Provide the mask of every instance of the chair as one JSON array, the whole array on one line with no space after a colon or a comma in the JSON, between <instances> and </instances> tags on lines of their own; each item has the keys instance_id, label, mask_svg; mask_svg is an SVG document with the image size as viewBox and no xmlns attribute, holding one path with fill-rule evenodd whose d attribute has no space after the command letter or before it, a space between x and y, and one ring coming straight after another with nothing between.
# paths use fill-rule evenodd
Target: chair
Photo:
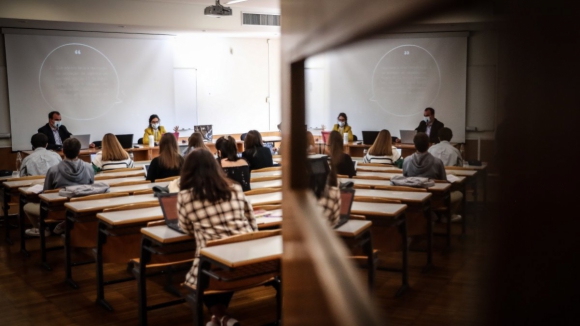
<instances>
[{"instance_id":1,"label":"chair","mask_svg":"<svg viewBox=\"0 0 580 326\"><path fill-rule=\"evenodd\" d=\"M139 138L137 142L137 143L142 145L143 143L143 138Z\"/></svg>"},{"instance_id":2,"label":"chair","mask_svg":"<svg viewBox=\"0 0 580 326\"><path fill-rule=\"evenodd\" d=\"M378 185L374 187L376 188L374 189L381 190L402 191L413 192L424 192L428 191L424 188L418 188L403 186L382 186Z\"/></svg>"},{"instance_id":3,"label":"chair","mask_svg":"<svg viewBox=\"0 0 580 326\"><path fill-rule=\"evenodd\" d=\"M120 172L126 172L131 171L142 170L142 167L134 167L132 168L123 168L108 170L102 171L103 174L109 173Z\"/></svg>"},{"instance_id":4,"label":"chair","mask_svg":"<svg viewBox=\"0 0 580 326\"><path fill-rule=\"evenodd\" d=\"M281 179L282 176L280 175L276 176L260 177L255 178L251 178L251 181L252 183L257 182L269 181Z\"/></svg>"},{"instance_id":5,"label":"chair","mask_svg":"<svg viewBox=\"0 0 580 326\"><path fill-rule=\"evenodd\" d=\"M244 141L247 135L247 133L242 133L240 136L240 140Z\"/></svg>"},{"instance_id":6,"label":"chair","mask_svg":"<svg viewBox=\"0 0 580 326\"><path fill-rule=\"evenodd\" d=\"M264 194L271 193L280 192L280 189L278 188L259 188L261 189L257 189L246 191L243 193L247 196L252 195Z\"/></svg>"},{"instance_id":7,"label":"chair","mask_svg":"<svg viewBox=\"0 0 580 326\"><path fill-rule=\"evenodd\" d=\"M109 186L111 187L127 186L132 185L147 184L151 182L148 180L139 180L137 181L129 181L118 183L116 183Z\"/></svg>"},{"instance_id":8,"label":"chair","mask_svg":"<svg viewBox=\"0 0 580 326\"><path fill-rule=\"evenodd\" d=\"M217 266L211 266L208 261L204 261L203 254L200 258L198 274L198 282L197 286L184 285L190 292L186 298L191 305L194 315L194 325L202 326L204 318L203 297L207 295L239 291L260 286L273 286L277 292L276 296L277 302L277 320L281 321L281 283L280 278L281 268L280 259L263 262L240 267L230 270L224 269ZM281 230L273 230L271 231L262 231L233 236L222 239L207 242L206 247L208 247L254 240L269 237L281 235ZM203 282L203 274L208 276L207 282ZM202 292L197 290L202 288Z\"/></svg>"},{"instance_id":9,"label":"chair","mask_svg":"<svg viewBox=\"0 0 580 326\"><path fill-rule=\"evenodd\" d=\"M380 197L375 197L359 196L355 196L353 201L364 202L384 203L392 203L399 204L402 202L399 200L397 200Z\"/></svg>"},{"instance_id":10,"label":"chair","mask_svg":"<svg viewBox=\"0 0 580 326\"><path fill-rule=\"evenodd\" d=\"M181 176L171 176L173 177L169 177L161 179L157 179L156 178L155 183L164 182L170 182L174 180L179 178Z\"/></svg>"},{"instance_id":11,"label":"chair","mask_svg":"<svg viewBox=\"0 0 580 326\"><path fill-rule=\"evenodd\" d=\"M353 179L358 179L375 180L389 180L391 179L387 177L375 176L353 176Z\"/></svg>"},{"instance_id":12,"label":"chair","mask_svg":"<svg viewBox=\"0 0 580 326\"><path fill-rule=\"evenodd\" d=\"M386 167L384 166L389 164L375 163L358 163L358 166L371 166L384 167Z\"/></svg>"},{"instance_id":13,"label":"chair","mask_svg":"<svg viewBox=\"0 0 580 326\"><path fill-rule=\"evenodd\" d=\"M45 177L45 175L37 175L33 176L28 176L15 178L11 178L6 180L7 182L16 181L30 180L37 179L44 179Z\"/></svg>"},{"instance_id":14,"label":"chair","mask_svg":"<svg viewBox=\"0 0 580 326\"><path fill-rule=\"evenodd\" d=\"M274 166L270 167L267 167L259 169L256 169L252 170L252 173L262 172L275 171L281 170L281 166Z\"/></svg>"},{"instance_id":15,"label":"chair","mask_svg":"<svg viewBox=\"0 0 580 326\"><path fill-rule=\"evenodd\" d=\"M125 196L129 196L129 193L125 192L120 192L118 193L109 193L97 194L80 197L74 197L69 200L72 202L94 200L119 197Z\"/></svg>"}]
</instances>

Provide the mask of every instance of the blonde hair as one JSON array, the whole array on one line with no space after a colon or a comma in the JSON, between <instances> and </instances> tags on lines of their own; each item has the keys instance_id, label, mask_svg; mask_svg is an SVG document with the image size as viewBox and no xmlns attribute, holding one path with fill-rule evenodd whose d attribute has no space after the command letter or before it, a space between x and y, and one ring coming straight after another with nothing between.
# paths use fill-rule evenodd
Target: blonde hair
<instances>
[{"instance_id":1,"label":"blonde hair","mask_svg":"<svg viewBox=\"0 0 580 326\"><path fill-rule=\"evenodd\" d=\"M379 133L372 146L368 149L368 154L376 156L390 156L393 154L392 149L392 137L389 131L383 128Z\"/></svg>"},{"instance_id":2,"label":"blonde hair","mask_svg":"<svg viewBox=\"0 0 580 326\"><path fill-rule=\"evenodd\" d=\"M306 131L307 150L308 154L312 154L316 152L315 150L316 146L313 135L310 131Z\"/></svg>"},{"instance_id":3,"label":"blonde hair","mask_svg":"<svg viewBox=\"0 0 580 326\"><path fill-rule=\"evenodd\" d=\"M129 154L123 149L116 136L108 132L103 138L102 143L102 161L118 161L125 160L129 158Z\"/></svg>"}]
</instances>

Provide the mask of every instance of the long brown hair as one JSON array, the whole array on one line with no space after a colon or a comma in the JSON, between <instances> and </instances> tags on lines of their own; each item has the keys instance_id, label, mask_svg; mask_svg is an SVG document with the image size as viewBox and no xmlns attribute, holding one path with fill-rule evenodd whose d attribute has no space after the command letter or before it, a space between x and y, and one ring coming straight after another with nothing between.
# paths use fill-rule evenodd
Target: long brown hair
<instances>
[{"instance_id":1,"label":"long brown hair","mask_svg":"<svg viewBox=\"0 0 580 326\"><path fill-rule=\"evenodd\" d=\"M383 128L379 133L372 146L368 149L368 154L376 156L390 156L393 154L392 149L392 137L389 131Z\"/></svg>"},{"instance_id":2,"label":"long brown hair","mask_svg":"<svg viewBox=\"0 0 580 326\"><path fill-rule=\"evenodd\" d=\"M160 151L159 152L159 162L160 166L169 169L180 169L183 164L184 160L180 154L177 146L177 142L175 136L171 133L165 133L161 138L159 144Z\"/></svg>"},{"instance_id":3,"label":"long brown hair","mask_svg":"<svg viewBox=\"0 0 580 326\"><path fill-rule=\"evenodd\" d=\"M310 131L306 131L307 150L307 151L309 154L314 153L316 152L315 147L316 149L316 146L313 135Z\"/></svg>"},{"instance_id":4,"label":"long brown hair","mask_svg":"<svg viewBox=\"0 0 580 326\"><path fill-rule=\"evenodd\" d=\"M219 145L220 155L221 155L220 160L223 159L234 162L238 160L237 151L237 146L236 141L233 137L228 135L229 136L225 136L223 142L222 141ZM216 150L217 148L217 143L216 145Z\"/></svg>"},{"instance_id":5,"label":"long brown hair","mask_svg":"<svg viewBox=\"0 0 580 326\"><path fill-rule=\"evenodd\" d=\"M180 177L180 190L191 189L192 193L193 199L202 201L206 200L212 203L222 200L226 201L231 199L232 195L231 182L227 179L223 170L218 164L216 160L210 152L204 150L196 149L187 156Z\"/></svg>"},{"instance_id":6,"label":"long brown hair","mask_svg":"<svg viewBox=\"0 0 580 326\"><path fill-rule=\"evenodd\" d=\"M123 149L116 136L108 132L103 138L102 143L102 161L118 161L125 160L129 158L129 154Z\"/></svg>"},{"instance_id":7,"label":"long brown hair","mask_svg":"<svg viewBox=\"0 0 580 326\"><path fill-rule=\"evenodd\" d=\"M250 130L246 135L245 139L244 140L244 148L248 155L255 155L255 152L256 154L258 148L263 147L263 144L261 134L256 130Z\"/></svg>"},{"instance_id":8,"label":"long brown hair","mask_svg":"<svg viewBox=\"0 0 580 326\"><path fill-rule=\"evenodd\" d=\"M204 139L201 133L197 132L195 132L189 137L188 141L188 145L187 152L188 152L193 148L195 149L200 148L204 149L209 150L203 141Z\"/></svg>"},{"instance_id":9,"label":"long brown hair","mask_svg":"<svg viewBox=\"0 0 580 326\"><path fill-rule=\"evenodd\" d=\"M329 134L329 138L328 143L329 141L328 151L333 165L338 164L340 161L344 152L343 141L343 139L338 131L333 131Z\"/></svg>"}]
</instances>

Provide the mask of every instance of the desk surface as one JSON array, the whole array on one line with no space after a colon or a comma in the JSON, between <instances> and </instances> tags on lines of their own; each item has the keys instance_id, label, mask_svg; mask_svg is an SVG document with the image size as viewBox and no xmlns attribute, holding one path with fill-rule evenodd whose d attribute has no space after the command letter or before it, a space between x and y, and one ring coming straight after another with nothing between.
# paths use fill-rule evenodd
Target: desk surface
<instances>
[{"instance_id":1,"label":"desk surface","mask_svg":"<svg viewBox=\"0 0 580 326\"><path fill-rule=\"evenodd\" d=\"M259 194L246 196L247 200L254 206L264 205L271 204L276 204L281 202L282 200L282 192L279 191L277 192L263 194Z\"/></svg>"},{"instance_id":2,"label":"desk surface","mask_svg":"<svg viewBox=\"0 0 580 326\"><path fill-rule=\"evenodd\" d=\"M429 192L422 192L400 191L383 190L367 189L355 189L355 196L374 197L384 198L389 199L399 200L404 203L422 203L429 199L433 195Z\"/></svg>"},{"instance_id":3,"label":"desk surface","mask_svg":"<svg viewBox=\"0 0 580 326\"><path fill-rule=\"evenodd\" d=\"M158 199L153 196L153 194L144 194L146 195L126 196L118 197L94 200L81 201L75 202L69 202L65 203L65 207L69 209L75 213L81 213L96 212L101 211L106 208L109 208L124 205L141 203L148 202L158 202Z\"/></svg>"},{"instance_id":4,"label":"desk surface","mask_svg":"<svg viewBox=\"0 0 580 326\"><path fill-rule=\"evenodd\" d=\"M163 219L163 213L161 207L157 205L157 207L144 208L140 209L119 211L113 212L106 212L98 213L97 216L98 219L113 227L134 224L136 224Z\"/></svg>"},{"instance_id":5,"label":"desk surface","mask_svg":"<svg viewBox=\"0 0 580 326\"><path fill-rule=\"evenodd\" d=\"M372 223L371 221L363 220L350 220L335 230L338 235L344 237L355 237L367 229L371 227Z\"/></svg>"},{"instance_id":6,"label":"desk surface","mask_svg":"<svg viewBox=\"0 0 580 326\"><path fill-rule=\"evenodd\" d=\"M340 178L338 182L352 182L356 185L381 186L393 186L389 180L384 180L362 179L358 179ZM428 192L442 192L450 190L451 184L449 183L437 183L432 187L428 188Z\"/></svg>"},{"instance_id":7,"label":"desk surface","mask_svg":"<svg viewBox=\"0 0 580 326\"><path fill-rule=\"evenodd\" d=\"M132 176L143 176L145 175L145 171L141 169L139 170L128 171L116 172L112 172L102 173L102 172L96 175L95 176L95 180L108 179L109 179L121 176L131 177Z\"/></svg>"},{"instance_id":8,"label":"desk surface","mask_svg":"<svg viewBox=\"0 0 580 326\"><path fill-rule=\"evenodd\" d=\"M16 188L27 187L36 184L44 184L44 178L39 179L30 179L26 180L12 181L4 182L4 187L11 189ZM124 182L137 181L141 181L145 179L141 176L135 176L123 178L116 178L112 177L113 178L109 179L95 180L100 182L104 182L110 185L112 185Z\"/></svg>"},{"instance_id":9,"label":"desk surface","mask_svg":"<svg viewBox=\"0 0 580 326\"><path fill-rule=\"evenodd\" d=\"M141 229L141 233L146 236L160 243L165 244L173 243L185 241L191 241L196 239L191 235L184 234L171 229L165 225L160 225L162 226L158 226L143 228Z\"/></svg>"},{"instance_id":10,"label":"desk surface","mask_svg":"<svg viewBox=\"0 0 580 326\"><path fill-rule=\"evenodd\" d=\"M231 268L234 268L243 266L272 260L281 258L283 252L282 247L282 236L273 236L254 240L246 241L227 244L203 248L200 253L201 255L209 258Z\"/></svg>"},{"instance_id":11,"label":"desk surface","mask_svg":"<svg viewBox=\"0 0 580 326\"><path fill-rule=\"evenodd\" d=\"M161 182L159 183L153 183L133 185L116 187L111 187L109 190L110 193L115 193L126 192L130 193L141 190L150 189L156 186L165 186L170 182ZM39 196L41 200L49 203L66 202L69 200L65 197L61 196L57 193L50 193L46 194L40 194Z\"/></svg>"},{"instance_id":12,"label":"desk surface","mask_svg":"<svg viewBox=\"0 0 580 326\"><path fill-rule=\"evenodd\" d=\"M258 172L251 172L250 174L251 178L272 177L270 176L281 176L282 174L282 170L272 170L274 171Z\"/></svg>"},{"instance_id":13,"label":"desk surface","mask_svg":"<svg viewBox=\"0 0 580 326\"><path fill-rule=\"evenodd\" d=\"M390 180L393 176L398 176L402 175L402 171L401 173L396 173L378 172L358 171L357 172L357 176L377 177ZM460 183L464 182L465 178L464 176L460 176L456 175L458 179L455 183Z\"/></svg>"},{"instance_id":14,"label":"desk surface","mask_svg":"<svg viewBox=\"0 0 580 326\"><path fill-rule=\"evenodd\" d=\"M250 187L251 185L251 189L270 188L277 188L282 186L282 179L276 179L274 180L265 181L257 182L251 182Z\"/></svg>"},{"instance_id":15,"label":"desk surface","mask_svg":"<svg viewBox=\"0 0 580 326\"><path fill-rule=\"evenodd\" d=\"M391 217L395 217L401 214L407 207L407 205L403 204L384 203L362 202L354 201L351 210L352 214L365 215L382 216Z\"/></svg>"}]
</instances>

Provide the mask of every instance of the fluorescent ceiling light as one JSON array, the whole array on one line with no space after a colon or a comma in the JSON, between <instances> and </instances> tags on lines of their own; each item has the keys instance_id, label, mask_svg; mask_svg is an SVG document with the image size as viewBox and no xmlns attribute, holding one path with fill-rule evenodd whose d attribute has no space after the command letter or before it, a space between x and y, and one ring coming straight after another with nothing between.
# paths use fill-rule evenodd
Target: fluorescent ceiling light
<instances>
[{"instance_id":1,"label":"fluorescent ceiling light","mask_svg":"<svg viewBox=\"0 0 580 326\"><path fill-rule=\"evenodd\" d=\"M225 4L228 4L226 5L233 4L241 2L248 1L246 0L231 0Z\"/></svg>"}]
</instances>

